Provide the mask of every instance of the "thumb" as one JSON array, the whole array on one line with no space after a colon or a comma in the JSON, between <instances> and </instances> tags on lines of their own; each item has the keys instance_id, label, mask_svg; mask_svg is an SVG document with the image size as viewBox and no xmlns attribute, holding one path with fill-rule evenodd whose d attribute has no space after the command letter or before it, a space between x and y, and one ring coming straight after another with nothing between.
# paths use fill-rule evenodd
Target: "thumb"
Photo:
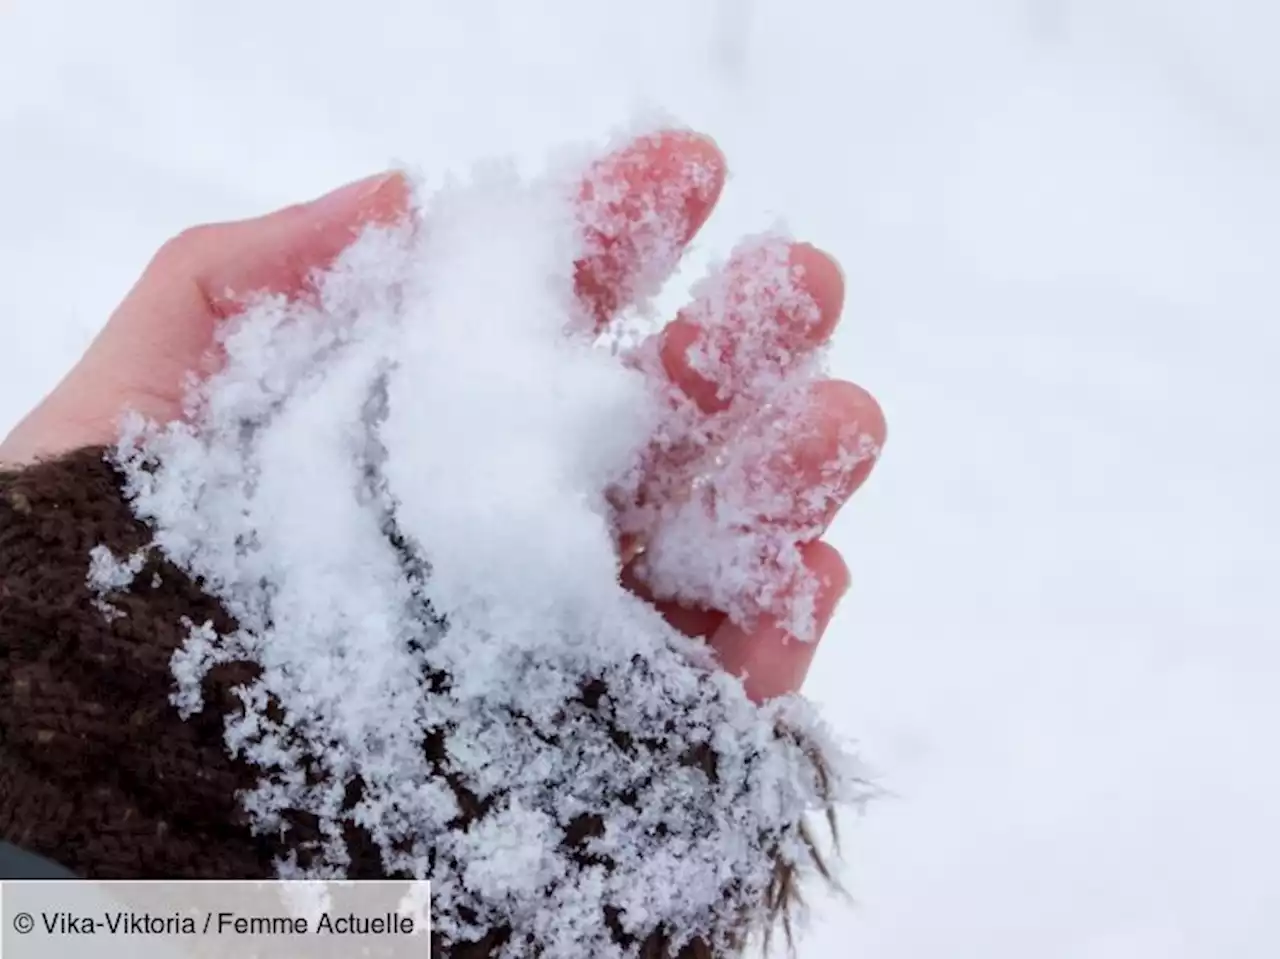
<instances>
[{"instance_id":1,"label":"thumb","mask_svg":"<svg viewBox=\"0 0 1280 959\"><path fill-rule=\"evenodd\" d=\"M392 224L408 214L411 190L400 173L389 173L352 183L309 203L291 206L256 219L192 227L165 244L75 367L0 445L0 464L20 465L80 447L114 442L119 416L130 408L162 423L180 416L186 374L205 366L219 321L238 312L242 296L261 291L293 297L307 293L313 273L328 266L369 224Z\"/></svg>"}]
</instances>

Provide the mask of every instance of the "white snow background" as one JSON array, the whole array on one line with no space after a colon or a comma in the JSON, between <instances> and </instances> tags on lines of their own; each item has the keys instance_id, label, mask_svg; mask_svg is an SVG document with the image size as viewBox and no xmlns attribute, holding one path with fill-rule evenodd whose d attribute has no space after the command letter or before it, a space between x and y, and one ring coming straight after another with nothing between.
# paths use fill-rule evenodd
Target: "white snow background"
<instances>
[{"instance_id":1,"label":"white snow background","mask_svg":"<svg viewBox=\"0 0 1280 959\"><path fill-rule=\"evenodd\" d=\"M733 171L721 208L702 235L684 282L738 237L784 218L796 233L839 256L850 287L834 370L876 392L888 414L891 435L882 463L830 534L853 568L854 585L820 650L808 690L841 729L856 735L890 796L847 827L852 908L823 900L800 956L893 959L1267 959L1280 955L1279 646L1275 640L1280 473L1276 423L1280 301L1280 9L1266 0L730 0L399 1L0 0L0 430L7 429L71 364L163 240L190 224L262 213L404 159L436 174L494 152L536 162L563 141L603 137L641 106L657 107L718 137Z\"/></svg>"}]
</instances>

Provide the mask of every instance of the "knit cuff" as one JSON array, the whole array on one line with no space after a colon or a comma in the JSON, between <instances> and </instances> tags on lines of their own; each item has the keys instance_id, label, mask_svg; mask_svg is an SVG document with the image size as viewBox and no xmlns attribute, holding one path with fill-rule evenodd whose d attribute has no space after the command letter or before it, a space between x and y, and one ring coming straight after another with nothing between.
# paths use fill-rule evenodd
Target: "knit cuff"
<instances>
[{"instance_id":1,"label":"knit cuff","mask_svg":"<svg viewBox=\"0 0 1280 959\"><path fill-rule=\"evenodd\" d=\"M100 449L86 449L12 473L0 473L0 837L54 861L87 878L257 878L271 875L271 850L250 834L236 801L237 791L250 783L250 771L231 762L223 746L222 709L183 722L169 701L172 684L168 661L184 636L184 618L225 622L226 614L179 570L153 556L147 559L130 594L111 599L122 615L112 614L89 584L90 552L101 545L117 556L131 555L148 541L147 531L131 514L116 473ZM230 706L230 682L211 682L210 694Z\"/></svg>"},{"instance_id":2,"label":"knit cuff","mask_svg":"<svg viewBox=\"0 0 1280 959\"><path fill-rule=\"evenodd\" d=\"M230 757L224 742L225 720L242 706L232 690L252 680L245 663L217 667L204 684L205 709L184 722L169 698L175 687L169 663L193 623L211 622L220 632L235 628L225 611L177 568L145 549L151 538L121 494L121 479L102 449L87 449L13 473L0 473L0 837L88 879L270 879L280 854L306 846L316 824L291 819L287 849L280 837L252 835L237 795L255 784L257 771ZM773 851L774 876L762 901L742 916L742 929L765 930L786 917L798 894L795 862ZM709 959L716 954L702 937L671 947L670 931L659 928L641 942L615 929L616 942L627 943L631 954L662 959ZM131 587L105 597L90 585L90 555L99 546L117 557L140 556ZM512 930L495 929L477 941L449 944L437 937L432 956L486 957L503 951ZM351 856L350 878L382 876L378 849L355 831L345 837ZM816 745L810 752L802 736L779 730L806 752L826 787L825 759ZM592 833L592 822L575 822L564 840L572 845ZM819 871L826 874L806 827L800 823L796 839L812 851ZM674 767L713 761L713 757L673 757ZM484 817L473 809L468 820Z\"/></svg>"}]
</instances>

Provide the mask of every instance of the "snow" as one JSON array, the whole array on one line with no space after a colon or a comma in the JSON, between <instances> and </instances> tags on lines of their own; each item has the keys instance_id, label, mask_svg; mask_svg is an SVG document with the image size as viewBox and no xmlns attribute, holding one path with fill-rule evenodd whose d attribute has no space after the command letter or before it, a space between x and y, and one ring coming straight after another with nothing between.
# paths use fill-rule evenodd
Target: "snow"
<instances>
[{"instance_id":1,"label":"snow","mask_svg":"<svg viewBox=\"0 0 1280 959\"><path fill-rule=\"evenodd\" d=\"M87 577L87 584L94 597L92 601L96 608L110 621L125 614L110 601L111 594L128 590L145 564L148 555L143 551L139 551L123 559L117 557L105 546L99 545L90 550Z\"/></svg>"},{"instance_id":2,"label":"snow","mask_svg":"<svg viewBox=\"0 0 1280 959\"><path fill-rule=\"evenodd\" d=\"M1280 849L1279 775L1264 743L1279 719L1272 577L1280 531L1274 434L1278 230L1275 11L1260 0L984 0L965 5L916 0L891 5L743 4L751 21L727 31L724 2L660 0L627 8L572 0L536 5L497 0L461 5L224 2L220 4L10 0L0 6L0 243L4 345L0 420L10 424L62 375L163 240L194 222L253 214L409 157L436 177L481 155L512 151L531 165L561 144L623 124L637 103L666 110L718 137L732 164L729 188L680 284L663 297L673 310L707 261L783 215L796 234L836 253L848 276L846 316L829 361L882 399L891 428L882 463L830 534L854 570L854 584L820 649L807 688L837 727L857 737L890 795L845 825L854 908L821 902L801 956L1254 959L1280 950L1273 864Z\"/></svg>"},{"instance_id":3,"label":"snow","mask_svg":"<svg viewBox=\"0 0 1280 959\"><path fill-rule=\"evenodd\" d=\"M416 191L420 222L367 230L316 282L314 301L259 294L217 331L223 366L187 395L185 420L159 425L132 414L114 455L135 513L154 529L153 546L221 601L236 623L225 635L194 621L173 659L174 703L185 717L203 708L202 683L221 662L252 662L256 678L236 691L245 710L225 720L226 745L256 768L257 781L242 800L256 832L280 834L299 812L317 822L318 841L285 834L280 874L322 878L347 871L351 826L363 827L388 869L431 881L434 927L455 943L509 930L502 956L634 957L640 946L617 942L607 917L640 943L664 928L675 951L693 936L717 945L742 932L741 917L764 900L780 868L802 881L816 871L803 832L804 819L866 792L807 705L786 697L756 705L743 685L620 583L613 513L650 512L628 505L644 483L655 434L697 454L689 468L719 495L715 504L622 524L657 546L649 562L659 595L708 602L730 592L753 611L725 610L739 626L761 611L785 613L775 581L793 586L809 621L821 582L798 563L810 531L771 523L759 534L736 537L753 498L757 475L780 431L755 431L753 408L784 407L802 428L821 363L783 358L774 337L761 337L701 367L708 382L731 382L737 396L709 418L665 378L643 368L656 340L594 342L594 311L579 296L577 263L607 248L620 272L620 209L638 213L641 262L670 266L688 229L686 209L669 184L618 203L616 165L606 161L555 169L527 183L510 165L484 163L469 177ZM746 299L714 297L696 318L710 340L737 319L755 330L784 305L802 320L821 317L817 302L800 287L784 239L755 241ZM89 576L98 591L129 585L98 551ZM686 183L712 183L698 153L677 171ZM813 493L829 503L839 472ZM579 841L567 839L580 821L595 824ZM698 551L663 548L699 539Z\"/></svg>"}]
</instances>

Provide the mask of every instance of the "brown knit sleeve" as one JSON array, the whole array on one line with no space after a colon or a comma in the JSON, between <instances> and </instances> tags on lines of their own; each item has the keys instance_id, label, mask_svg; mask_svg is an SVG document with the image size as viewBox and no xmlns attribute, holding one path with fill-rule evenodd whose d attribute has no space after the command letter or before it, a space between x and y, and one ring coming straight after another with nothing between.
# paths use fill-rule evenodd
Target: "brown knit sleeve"
<instances>
[{"instance_id":1,"label":"brown knit sleeve","mask_svg":"<svg viewBox=\"0 0 1280 959\"><path fill-rule=\"evenodd\" d=\"M184 721L169 698L174 686L169 663L191 624L209 621L221 632L235 627L223 609L180 570L151 553L130 588L109 597L116 611L105 611L89 582L90 551L102 545L118 557L130 556L150 542L147 528L136 520L122 494L120 478L101 448L87 449L0 476L0 838L57 863L81 877L111 879L251 879L272 877L280 837L255 837L248 828L236 794L255 785L255 771L229 756L223 740L225 718L241 708L232 690L254 678L248 663L217 666L204 686L206 709ZM778 857L772 885L756 916L744 916L744 927L780 922L789 934L788 912L798 894L792 869ZM714 953L700 937L673 951L662 928L639 943L615 930L644 959L712 959ZM511 930L497 928L478 942L450 943L434 938L432 959L486 959L500 950ZM348 834L352 878L380 878L380 854L364 834ZM290 820L291 850L304 845L315 824ZM672 759L680 764L699 764L712 759L699 753ZM594 828L576 820L565 840L575 843L574 832ZM820 871L827 874L815 847L810 845Z\"/></svg>"},{"instance_id":2,"label":"brown knit sleeve","mask_svg":"<svg viewBox=\"0 0 1280 959\"><path fill-rule=\"evenodd\" d=\"M209 693L223 704L183 722L170 702L170 657L184 637L184 621L226 623L225 612L177 569L153 556L142 569L132 590L112 600L123 615L105 615L88 583L90 550L100 545L126 557L147 543L146 531L132 515L120 491L119 477L100 449L86 449L15 472L0 473L0 837L88 878L257 878L271 875L271 849L248 833L237 804L236 791L250 783L247 770L230 761L221 741L232 676L210 684Z\"/></svg>"}]
</instances>

